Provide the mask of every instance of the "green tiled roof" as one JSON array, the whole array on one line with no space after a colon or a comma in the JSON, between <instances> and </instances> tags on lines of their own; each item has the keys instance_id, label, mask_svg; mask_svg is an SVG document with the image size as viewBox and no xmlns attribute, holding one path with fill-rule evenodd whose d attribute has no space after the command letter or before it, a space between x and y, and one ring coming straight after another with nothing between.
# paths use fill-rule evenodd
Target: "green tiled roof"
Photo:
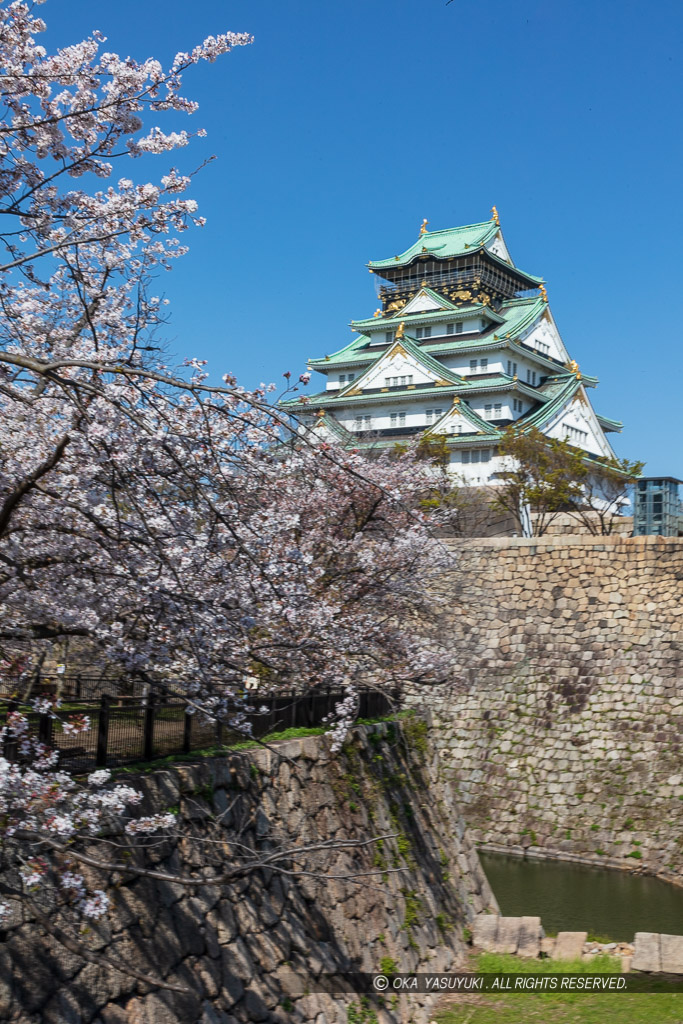
<instances>
[{"instance_id":1,"label":"green tiled roof","mask_svg":"<svg viewBox=\"0 0 683 1024\"><path fill-rule=\"evenodd\" d=\"M495 324L501 324L505 321L503 316L487 305L479 303L470 306L455 308L448 310L430 310L408 315L399 314L392 317L373 317L357 321L351 321L351 326L357 330L372 333L397 327L402 321L412 326L424 323L428 324L442 320L446 314L448 320L455 321L483 315L491 322Z\"/></svg>"},{"instance_id":2,"label":"green tiled roof","mask_svg":"<svg viewBox=\"0 0 683 1024\"><path fill-rule=\"evenodd\" d=\"M351 358L351 361L361 354L363 361L373 360L379 357L382 353L378 351L373 352L371 351L366 352L362 351L368 347L370 340L369 336L361 334L344 347L331 355L320 358L314 358L307 361L308 365L312 367L319 367L323 369L329 365L344 364Z\"/></svg>"},{"instance_id":3,"label":"green tiled roof","mask_svg":"<svg viewBox=\"0 0 683 1024\"><path fill-rule=\"evenodd\" d=\"M532 325L548 305L540 296L513 300L503 304L498 312L503 319L493 332L480 340L471 338L459 342L457 335L445 337L437 342L420 344L419 351L437 356L473 347L500 346L509 333L511 340ZM384 353L371 347L369 334L362 333L343 348L325 358L312 359L308 361L311 367L324 371L328 368L374 361ZM401 322L400 318L382 320L372 319L354 322L359 326L391 329ZM465 315L478 315L490 308L478 304L460 308ZM420 320L411 318L409 330L423 322L421 314Z\"/></svg>"},{"instance_id":4,"label":"green tiled roof","mask_svg":"<svg viewBox=\"0 0 683 1024\"><path fill-rule=\"evenodd\" d=\"M460 308L455 303L435 291L431 288L426 286L420 288L416 295L423 294L442 305L445 310L452 310L456 311Z\"/></svg>"},{"instance_id":5,"label":"green tiled roof","mask_svg":"<svg viewBox=\"0 0 683 1024\"><path fill-rule=\"evenodd\" d=\"M623 428L623 422L612 419L609 418L596 413L597 418L600 425L605 431L620 432Z\"/></svg>"},{"instance_id":6,"label":"green tiled roof","mask_svg":"<svg viewBox=\"0 0 683 1024\"><path fill-rule=\"evenodd\" d=\"M290 398L279 403L281 407L293 407L302 408L304 404L313 408L343 406L349 403L358 404L376 401L419 399L436 395L457 395L463 399L482 393L509 390L515 390L529 398L545 405L552 400L554 393L548 394L544 388L534 388L505 374L494 375L481 379L474 377L463 379L453 374L452 383L428 387L420 386L386 389L375 389L357 394L348 394L348 388L354 390L357 386L360 378L355 380L342 391L328 390L312 395L303 403L301 398ZM448 379L449 371L440 366L442 380Z\"/></svg>"},{"instance_id":7,"label":"green tiled roof","mask_svg":"<svg viewBox=\"0 0 683 1024\"><path fill-rule=\"evenodd\" d=\"M501 228L493 219L485 222L424 233L404 252L387 259L367 262L369 269L380 274L385 271L407 265L419 257L431 256L437 259L450 259L473 252L488 246ZM528 274L486 249L490 258L508 271L515 272L531 282L531 286L542 283L543 278Z\"/></svg>"},{"instance_id":8,"label":"green tiled roof","mask_svg":"<svg viewBox=\"0 0 683 1024\"><path fill-rule=\"evenodd\" d=\"M500 229L493 219L485 222L429 232L419 235L418 240L402 254L383 260L369 261L368 266L375 271L403 265L408 263L417 256L424 255L425 250L436 257L443 259L466 254L469 250L478 248L492 239Z\"/></svg>"},{"instance_id":9,"label":"green tiled roof","mask_svg":"<svg viewBox=\"0 0 683 1024\"><path fill-rule=\"evenodd\" d=\"M490 434L500 436L500 432L491 426L491 424L484 420L464 402L460 402L455 408L458 413L475 427L479 433ZM437 430L439 424L444 422L449 415L453 410L454 406L451 405L435 424L425 430L425 435L451 436L449 435L441 435Z\"/></svg>"},{"instance_id":10,"label":"green tiled roof","mask_svg":"<svg viewBox=\"0 0 683 1024\"><path fill-rule=\"evenodd\" d=\"M535 427L542 429L543 425L568 401L577 393L582 384L586 386L594 386L598 383L596 378L583 376L579 377L574 373L565 373L548 382L540 389L544 394L547 400L539 409L526 416L519 422L522 427Z\"/></svg>"},{"instance_id":11,"label":"green tiled roof","mask_svg":"<svg viewBox=\"0 0 683 1024\"><path fill-rule=\"evenodd\" d=\"M467 382L463 381L445 385L435 385L431 387L415 387L409 390L407 387L403 389L375 390L355 395L347 394L341 398L339 391L334 390L320 392L309 397L303 405L300 398L285 399L278 405L283 408L303 408L304 404L308 407L312 408L344 406L350 404L360 404L376 401L393 401L405 399L419 399L436 395L464 395L469 394Z\"/></svg>"},{"instance_id":12,"label":"green tiled roof","mask_svg":"<svg viewBox=\"0 0 683 1024\"><path fill-rule=\"evenodd\" d=\"M501 436L501 432L493 429L486 433L470 434L448 434L438 435L444 437L447 447L476 447L497 444ZM355 438L353 444L357 450L384 448L393 448L396 444L419 439L421 433L417 432L413 435L407 436L382 437L366 439L362 438Z\"/></svg>"},{"instance_id":13,"label":"green tiled roof","mask_svg":"<svg viewBox=\"0 0 683 1024\"><path fill-rule=\"evenodd\" d=\"M466 386L464 379L452 370L444 366L432 357L429 353L422 350L413 339L405 335L390 344L385 352L358 377L340 390L340 396L346 396L347 391L357 389L361 384L364 375L374 368L383 356L390 352L395 345L402 345L405 351L411 355L418 363L435 373L442 379L448 380L460 386Z\"/></svg>"}]
</instances>

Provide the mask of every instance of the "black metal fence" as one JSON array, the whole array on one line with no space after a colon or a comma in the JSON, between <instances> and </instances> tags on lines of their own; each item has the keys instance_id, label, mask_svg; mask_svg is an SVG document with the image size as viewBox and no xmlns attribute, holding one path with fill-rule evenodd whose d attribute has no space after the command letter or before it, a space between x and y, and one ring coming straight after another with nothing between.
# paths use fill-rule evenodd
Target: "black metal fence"
<instances>
[{"instance_id":1,"label":"black metal fence","mask_svg":"<svg viewBox=\"0 0 683 1024\"><path fill-rule=\"evenodd\" d=\"M76 775L102 767L110 767L220 746L231 746L250 738L248 734L192 711L182 699L157 696L153 693L143 700L104 694L99 700L85 699L63 705L55 712L56 718L48 714L41 714L14 700L0 701L0 721L4 722L12 710L22 710L28 721L30 734L59 752L59 767ZM314 690L305 695L294 693L244 698L245 717L251 724L251 737L259 739L269 734L290 728L322 726L345 696L341 690ZM370 689L359 691L359 718L374 718L389 714L396 705L390 696ZM5 741L3 755L10 760L21 760L18 743L11 738ZM82 715L87 719L87 728L75 734L69 730L69 722Z\"/></svg>"},{"instance_id":2,"label":"black metal fence","mask_svg":"<svg viewBox=\"0 0 683 1024\"><path fill-rule=\"evenodd\" d=\"M101 675L49 673L38 671L20 681L4 680L0 681L0 699L12 696L24 700L43 694L58 695L65 700L88 700L107 695L112 696L143 697L144 685L141 681L123 677L106 677Z\"/></svg>"}]
</instances>

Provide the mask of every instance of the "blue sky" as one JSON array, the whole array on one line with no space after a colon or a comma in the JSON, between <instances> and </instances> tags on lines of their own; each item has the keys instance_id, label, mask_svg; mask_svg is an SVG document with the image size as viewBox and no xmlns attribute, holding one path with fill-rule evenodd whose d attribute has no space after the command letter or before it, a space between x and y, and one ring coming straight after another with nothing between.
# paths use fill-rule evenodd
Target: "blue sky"
<instances>
[{"instance_id":1,"label":"blue sky","mask_svg":"<svg viewBox=\"0 0 683 1024\"><path fill-rule=\"evenodd\" d=\"M96 27L108 35L107 47L141 59L152 54L166 60L208 34L228 30L253 32L255 43L187 75L185 91L201 104L186 127L206 127L209 136L179 158L185 170L213 154L218 158L197 177L194 193L209 224L187 238L191 251L158 286L172 302L167 337L177 355L208 358L216 376L230 369L246 384L281 380L283 371L302 372L307 358L336 350L351 339L348 320L370 315L376 306L374 284L363 264L401 251L414 241L424 216L432 229L488 219L495 203L512 257L522 268L545 277L553 312L572 356L602 383L591 395L597 411L625 422L623 435L611 435L619 454L647 461L645 473L683 476L680 429L681 329L678 323L683 225L680 195L683 146L681 131L683 5L679 2L491 0L484 4L452 0L350 0L336 5L312 0L182 3L178 0L117 0L117 4L49 0L40 11L50 27L45 42L50 47L78 40ZM163 174L165 157L158 159L154 172Z\"/></svg>"}]
</instances>

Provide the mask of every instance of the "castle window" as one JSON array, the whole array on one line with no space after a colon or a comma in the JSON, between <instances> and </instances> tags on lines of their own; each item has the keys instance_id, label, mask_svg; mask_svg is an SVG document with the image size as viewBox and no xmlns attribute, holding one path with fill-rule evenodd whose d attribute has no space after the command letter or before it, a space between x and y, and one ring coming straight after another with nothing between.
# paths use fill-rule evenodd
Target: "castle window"
<instances>
[{"instance_id":1,"label":"castle window","mask_svg":"<svg viewBox=\"0 0 683 1024\"><path fill-rule=\"evenodd\" d=\"M480 360L480 368L481 372L485 372L488 368L488 358L484 358Z\"/></svg>"},{"instance_id":2,"label":"castle window","mask_svg":"<svg viewBox=\"0 0 683 1024\"><path fill-rule=\"evenodd\" d=\"M433 414L433 410L431 409L427 409L425 414L426 416L426 422L428 425L432 423Z\"/></svg>"},{"instance_id":3,"label":"castle window","mask_svg":"<svg viewBox=\"0 0 683 1024\"><path fill-rule=\"evenodd\" d=\"M385 341L386 343L390 343L393 341L394 337L394 332L392 331L386 331L385 334Z\"/></svg>"},{"instance_id":4,"label":"castle window","mask_svg":"<svg viewBox=\"0 0 683 1024\"><path fill-rule=\"evenodd\" d=\"M494 406L494 418L499 419L502 415L502 404L497 402Z\"/></svg>"},{"instance_id":5,"label":"castle window","mask_svg":"<svg viewBox=\"0 0 683 1024\"><path fill-rule=\"evenodd\" d=\"M488 449L483 449L481 452L481 460L482 462L486 462L490 461L490 450Z\"/></svg>"},{"instance_id":6,"label":"castle window","mask_svg":"<svg viewBox=\"0 0 683 1024\"><path fill-rule=\"evenodd\" d=\"M340 374L339 378L339 382L340 384L344 384L346 381L346 375L344 374Z\"/></svg>"},{"instance_id":7,"label":"castle window","mask_svg":"<svg viewBox=\"0 0 683 1024\"><path fill-rule=\"evenodd\" d=\"M472 373L476 373L477 369L478 363L476 359L471 359L469 364L470 366L470 372Z\"/></svg>"},{"instance_id":8,"label":"castle window","mask_svg":"<svg viewBox=\"0 0 683 1024\"><path fill-rule=\"evenodd\" d=\"M484 406L484 411L485 419L491 419L492 413L492 404L488 404Z\"/></svg>"},{"instance_id":9,"label":"castle window","mask_svg":"<svg viewBox=\"0 0 683 1024\"><path fill-rule=\"evenodd\" d=\"M358 430L362 430L363 426L363 417L361 416L356 416L355 419L355 429Z\"/></svg>"},{"instance_id":10,"label":"castle window","mask_svg":"<svg viewBox=\"0 0 683 1024\"><path fill-rule=\"evenodd\" d=\"M456 334L458 334L463 333L464 327L464 323L460 322L456 324L455 328Z\"/></svg>"},{"instance_id":11,"label":"castle window","mask_svg":"<svg viewBox=\"0 0 683 1024\"><path fill-rule=\"evenodd\" d=\"M517 363L509 360L507 362L507 373L509 376L513 376L517 374Z\"/></svg>"},{"instance_id":12,"label":"castle window","mask_svg":"<svg viewBox=\"0 0 683 1024\"><path fill-rule=\"evenodd\" d=\"M470 463L470 455L471 455L470 451L463 451L462 454L462 462L465 464Z\"/></svg>"},{"instance_id":13,"label":"castle window","mask_svg":"<svg viewBox=\"0 0 683 1024\"><path fill-rule=\"evenodd\" d=\"M526 376L527 383L529 383L533 386L536 386L536 372L531 370L527 369Z\"/></svg>"},{"instance_id":14,"label":"castle window","mask_svg":"<svg viewBox=\"0 0 683 1024\"><path fill-rule=\"evenodd\" d=\"M355 378L355 374L351 374L350 372L347 377L348 382L350 382L354 380Z\"/></svg>"},{"instance_id":15,"label":"castle window","mask_svg":"<svg viewBox=\"0 0 683 1024\"><path fill-rule=\"evenodd\" d=\"M368 430L372 428L372 417L368 415L363 417L363 425L365 430Z\"/></svg>"},{"instance_id":16,"label":"castle window","mask_svg":"<svg viewBox=\"0 0 683 1024\"><path fill-rule=\"evenodd\" d=\"M452 323L448 323L446 326L446 334L451 336L454 332L454 326L456 326Z\"/></svg>"}]
</instances>

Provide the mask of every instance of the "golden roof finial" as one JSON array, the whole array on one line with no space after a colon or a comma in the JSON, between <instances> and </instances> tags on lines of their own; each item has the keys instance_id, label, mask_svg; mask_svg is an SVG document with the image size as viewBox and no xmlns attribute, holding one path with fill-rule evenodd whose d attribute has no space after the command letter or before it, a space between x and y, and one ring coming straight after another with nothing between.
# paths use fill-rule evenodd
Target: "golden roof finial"
<instances>
[{"instance_id":1,"label":"golden roof finial","mask_svg":"<svg viewBox=\"0 0 683 1024\"><path fill-rule=\"evenodd\" d=\"M461 400L459 396L455 395L453 398L452 403L455 406L459 405Z\"/></svg>"},{"instance_id":2,"label":"golden roof finial","mask_svg":"<svg viewBox=\"0 0 683 1024\"><path fill-rule=\"evenodd\" d=\"M579 363L575 360L570 360L568 364L569 370L574 373L578 372L579 368Z\"/></svg>"},{"instance_id":3,"label":"golden roof finial","mask_svg":"<svg viewBox=\"0 0 683 1024\"><path fill-rule=\"evenodd\" d=\"M548 297L546 288L544 284L540 284L539 289L541 296L544 302L548 303Z\"/></svg>"},{"instance_id":4,"label":"golden roof finial","mask_svg":"<svg viewBox=\"0 0 683 1024\"><path fill-rule=\"evenodd\" d=\"M320 409L316 414L317 418L320 419L324 417L325 415L325 411L324 409Z\"/></svg>"},{"instance_id":5,"label":"golden roof finial","mask_svg":"<svg viewBox=\"0 0 683 1024\"><path fill-rule=\"evenodd\" d=\"M381 314L381 309L379 308L377 308L374 313L373 316L375 318L379 317Z\"/></svg>"},{"instance_id":6,"label":"golden roof finial","mask_svg":"<svg viewBox=\"0 0 683 1024\"><path fill-rule=\"evenodd\" d=\"M404 322L402 321L399 325L396 331L395 339L404 338Z\"/></svg>"},{"instance_id":7,"label":"golden roof finial","mask_svg":"<svg viewBox=\"0 0 683 1024\"><path fill-rule=\"evenodd\" d=\"M500 221L498 212L496 206L494 205L491 210L492 214L492 218L495 223L499 228L500 225Z\"/></svg>"},{"instance_id":8,"label":"golden roof finial","mask_svg":"<svg viewBox=\"0 0 683 1024\"><path fill-rule=\"evenodd\" d=\"M428 232L427 231L428 220L425 218L422 223L419 234L422 235Z\"/></svg>"}]
</instances>

